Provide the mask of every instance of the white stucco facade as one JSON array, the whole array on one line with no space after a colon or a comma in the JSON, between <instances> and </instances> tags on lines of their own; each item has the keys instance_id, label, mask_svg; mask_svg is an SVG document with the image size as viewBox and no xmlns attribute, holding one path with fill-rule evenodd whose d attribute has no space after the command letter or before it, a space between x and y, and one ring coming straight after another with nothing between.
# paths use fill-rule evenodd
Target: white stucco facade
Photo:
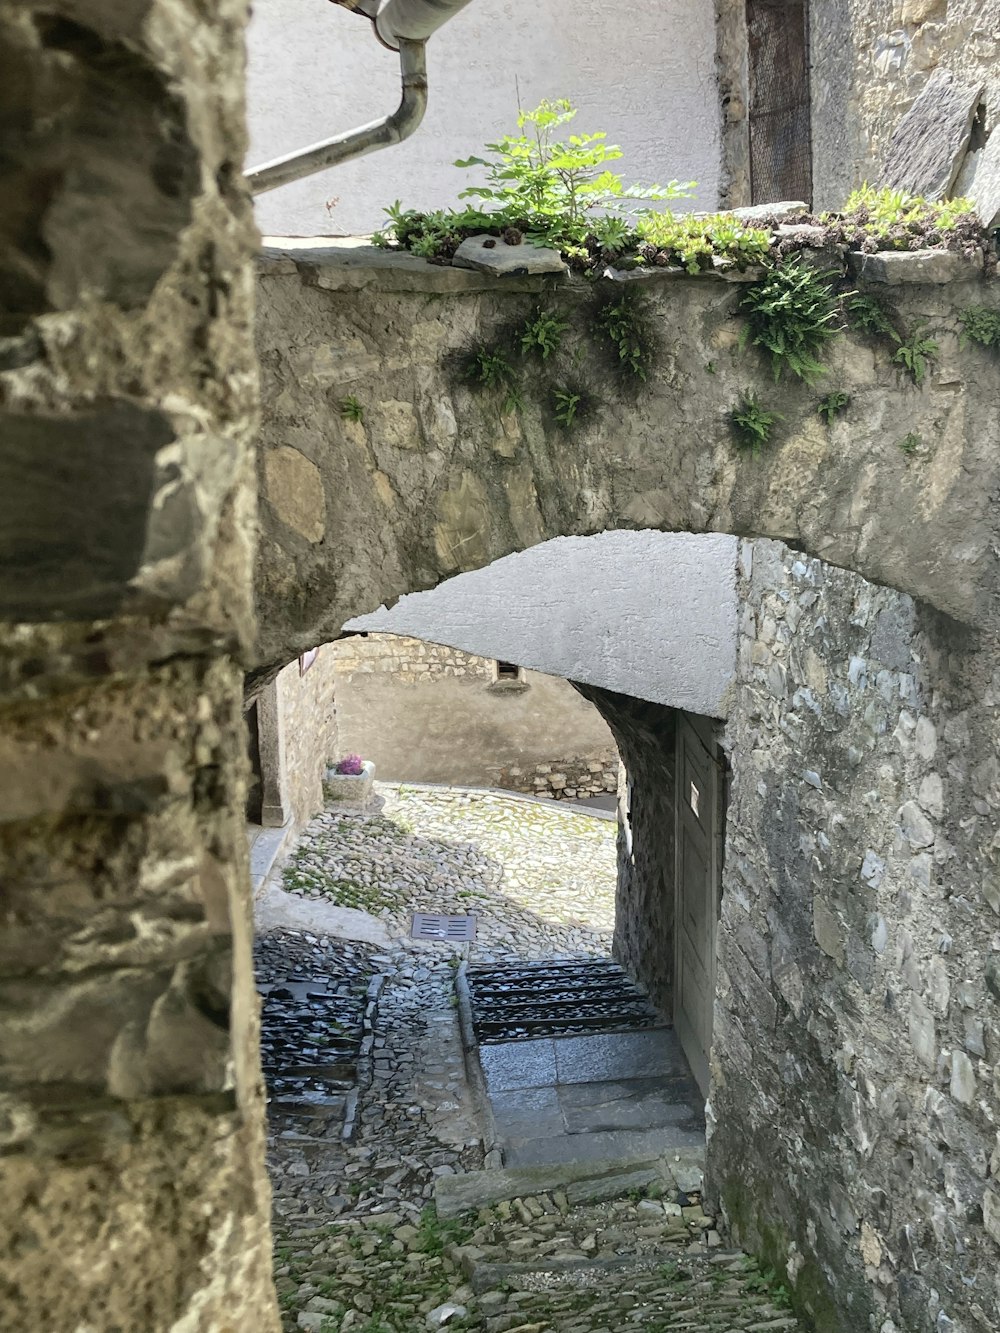
<instances>
[{"instance_id":1,"label":"white stucco facade","mask_svg":"<svg viewBox=\"0 0 1000 1333\"><path fill-rule=\"evenodd\" d=\"M559 538L497 561L486 568L457 576L433 590L405 596L395 606L349 622L344 629L405 634L696 713L725 718L728 692L735 672L737 644L736 571L739 540L727 535L618 531L591 537Z\"/></svg>"},{"instance_id":2,"label":"white stucco facade","mask_svg":"<svg viewBox=\"0 0 1000 1333\"><path fill-rule=\"evenodd\" d=\"M428 44L430 102L423 124L408 141L257 198L257 223L265 234L365 234L383 223L382 208L398 198L415 209L449 206L477 177L452 165L515 127L518 103L530 109L544 98L568 97L581 109L575 126L582 131L604 130L626 153L619 167L627 182L698 181L697 198L687 207L712 208L718 200L720 121L713 10L699 0L673 0L666 6L633 0L548 0L543 4L511 0L471 0ZM256 0L248 35L250 166L380 117L396 107L399 96L398 60L375 41L368 21L324 0Z\"/></svg>"}]
</instances>

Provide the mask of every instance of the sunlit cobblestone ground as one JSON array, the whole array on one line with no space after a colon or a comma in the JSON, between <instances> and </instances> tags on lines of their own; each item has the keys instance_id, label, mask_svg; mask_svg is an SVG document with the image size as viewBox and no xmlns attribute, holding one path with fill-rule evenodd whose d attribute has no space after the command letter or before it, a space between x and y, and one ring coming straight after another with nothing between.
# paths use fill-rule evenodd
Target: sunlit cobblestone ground
<instances>
[{"instance_id":1,"label":"sunlit cobblestone ground","mask_svg":"<svg viewBox=\"0 0 1000 1333\"><path fill-rule=\"evenodd\" d=\"M329 899L343 906L362 908L385 920L396 937L408 934L412 910L478 915L476 958L509 955L532 957L609 952L613 928L616 872L616 823L548 802L524 800L491 793L465 793L378 784L384 807L377 815L329 809L311 822L285 875L285 887L297 893Z\"/></svg>"}]
</instances>

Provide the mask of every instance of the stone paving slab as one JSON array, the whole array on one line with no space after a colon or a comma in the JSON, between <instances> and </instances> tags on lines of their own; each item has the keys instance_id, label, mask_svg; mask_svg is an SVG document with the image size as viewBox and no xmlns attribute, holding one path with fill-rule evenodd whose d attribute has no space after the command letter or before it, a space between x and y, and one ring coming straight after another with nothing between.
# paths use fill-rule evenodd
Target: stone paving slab
<instances>
[{"instance_id":1,"label":"stone paving slab","mask_svg":"<svg viewBox=\"0 0 1000 1333\"><path fill-rule=\"evenodd\" d=\"M669 1075L677 1078L690 1077L690 1071L675 1033L669 1029L661 1028L641 1031L555 1039L556 1080L559 1084L603 1082L625 1078L654 1078Z\"/></svg>"},{"instance_id":2,"label":"stone paving slab","mask_svg":"<svg viewBox=\"0 0 1000 1333\"><path fill-rule=\"evenodd\" d=\"M515 1167L564 1163L613 1160L623 1165L677 1148L696 1147L704 1143L704 1130L700 1126L693 1128L675 1124L637 1130L590 1131L557 1136L508 1141L503 1148L505 1164Z\"/></svg>"},{"instance_id":3,"label":"stone paving slab","mask_svg":"<svg viewBox=\"0 0 1000 1333\"><path fill-rule=\"evenodd\" d=\"M691 1079L640 1078L610 1082L572 1084L557 1088L557 1100L567 1132L576 1133L599 1130L648 1128L685 1123L697 1131L705 1129L701 1095L691 1097Z\"/></svg>"},{"instance_id":4,"label":"stone paving slab","mask_svg":"<svg viewBox=\"0 0 1000 1333\"><path fill-rule=\"evenodd\" d=\"M520 1197L563 1191L579 1203L627 1194L631 1190L642 1190L655 1183L664 1189L676 1188L674 1172L666 1159L659 1158L635 1163L625 1170L615 1161L585 1163L574 1162L553 1166L513 1170L474 1171L440 1178L435 1183L434 1198L438 1214L447 1218Z\"/></svg>"}]
</instances>

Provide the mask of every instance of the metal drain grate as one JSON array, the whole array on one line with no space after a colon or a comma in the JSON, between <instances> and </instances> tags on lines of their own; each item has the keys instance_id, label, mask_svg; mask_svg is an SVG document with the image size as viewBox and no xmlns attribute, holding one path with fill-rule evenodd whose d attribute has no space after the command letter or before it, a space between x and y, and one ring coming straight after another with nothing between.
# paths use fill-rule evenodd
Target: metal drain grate
<instances>
[{"instance_id":1,"label":"metal drain grate","mask_svg":"<svg viewBox=\"0 0 1000 1333\"><path fill-rule=\"evenodd\" d=\"M646 996L630 980L619 965L610 960L590 959L584 961L525 963L470 967L467 974L476 1037L482 1043L590 1033L626 1031L659 1025L660 1020Z\"/></svg>"},{"instance_id":2,"label":"metal drain grate","mask_svg":"<svg viewBox=\"0 0 1000 1333\"><path fill-rule=\"evenodd\" d=\"M413 913L410 936L414 939L433 940L452 942L464 942L474 940L476 935L476 919L475 915L452 916L419 912Z\"/></svg>"}]
</instances>

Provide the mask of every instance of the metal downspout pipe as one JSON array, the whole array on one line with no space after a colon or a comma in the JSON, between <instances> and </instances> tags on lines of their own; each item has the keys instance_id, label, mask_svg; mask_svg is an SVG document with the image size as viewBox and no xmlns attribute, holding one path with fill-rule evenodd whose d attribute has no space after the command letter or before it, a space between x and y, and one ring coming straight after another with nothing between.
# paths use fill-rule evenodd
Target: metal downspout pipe
<instances>
[{"instance_id":1,"label":"metal downspout pipe","mask_svg":"<svg viewBox=\"0 0 1000 1333\"><path fill-rule=\"evenodd\" d=\"M383 45L399 52L401 79L401 100L395 111L383 118L257 167L245 174L252 195L259 194L323 170L355 157L401 142L415 131L423 119L428 96L425 51L427 38L470 0L391 0L371 19L376 36Z\"/></svg>"}]
</instances>

